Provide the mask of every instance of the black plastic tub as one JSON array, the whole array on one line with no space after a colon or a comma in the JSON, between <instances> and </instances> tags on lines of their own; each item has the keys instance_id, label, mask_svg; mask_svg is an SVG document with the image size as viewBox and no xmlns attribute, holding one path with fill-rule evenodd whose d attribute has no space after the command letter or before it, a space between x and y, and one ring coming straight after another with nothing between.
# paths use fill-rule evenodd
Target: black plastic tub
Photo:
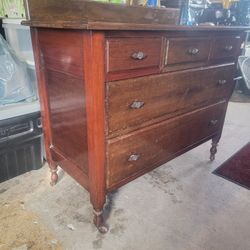
<instances>
[{"instance_id":1,"label":"black plastic tub","mask_svg":"<svg viewBox=\"0 0 250 250\"><path fill-rule=\"evenodd\" d=\"M4 120L0 120L0 182L2 182L22 174L29 171L38 169L42 167L43 163L43 156L41 119L40 112L35 112L37 113L33 113Z\"/></svg>"}]
</instances>

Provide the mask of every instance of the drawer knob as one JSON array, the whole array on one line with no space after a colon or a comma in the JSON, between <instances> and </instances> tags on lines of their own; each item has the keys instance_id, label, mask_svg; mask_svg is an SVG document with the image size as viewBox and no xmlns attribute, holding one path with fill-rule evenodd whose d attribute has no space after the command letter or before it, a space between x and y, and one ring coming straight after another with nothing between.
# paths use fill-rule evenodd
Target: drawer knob
<instances>
[{"instance_id":1,"label":"drawer knob","mask_svg":"<svg viewBox=\"0 0 250 250\"><path fill-rule=\"evenodd\" d=\"M147 56L144 52L140 51L134 53L130 56L135 60L142 60L146 58Z\"/></svg>"},{"instance_id":2,"label":"drawer knob","mask_svg":"<svg viewBox=\"0 0 250 250\"><path fill-rule=\"evenodd\" d=\"M210 123L210 125L215 126L218 122L218 120L211 120Z\"/></svg>"},{"instance_id":3,"label":"drawer knob","mask_svg":"<svg viewBox=\"0 0 250 250\"><path fill-rule=\"evenodd\" d=\"M224 47L224 50L228 52L232 50L233 48L233 46L232 45L228 45Z\"/></svg>"},{"instance_id":4,"label":"drawer knob","mask_svg":"<svg viewBox=\"0 0 250 250\"><path fill-rule=\"evenodd\" d=\"M218 85L223 85L227 83L227 81L223 79L218 81Z\"/></svg>"},{"instance_id":5,"label":"drawer knob","mask_svg":"<svg viewBox=\"0 0 250 250\"><path fill-rule=\"evenodd\" d=\"M139 109L143 107L144 106L144 102L140 101L134 101L130 106L131 109Z\"/></svg>"},{"instance_id":6,"label":"drawer knob","mask_svg":"<svg viewBox=\"0 0 250 250\"><path fill-rule=\"evenodd\" d=\"M191 55L195 55L199 53L199 49L197 48L190 48L188 51L189 54Z\"/></svg>"},{"instance_id":7,"label":"drawer knob","mask_svg":"<svg viewBox=\"0 0 250 250\"><path fill-rule=\"evenodd\" d=\"M131 162L139 160L140 156L139 154L134 154L130 155L130 157L128 159L129 162Z\"/></svg>"}]
</instances>

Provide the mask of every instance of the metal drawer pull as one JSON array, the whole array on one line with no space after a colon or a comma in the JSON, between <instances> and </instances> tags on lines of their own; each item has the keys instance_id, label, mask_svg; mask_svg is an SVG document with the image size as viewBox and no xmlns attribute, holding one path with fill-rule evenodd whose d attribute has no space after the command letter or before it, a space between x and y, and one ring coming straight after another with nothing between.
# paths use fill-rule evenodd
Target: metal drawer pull
<instances>
[{"instance_id":1,"label":"metal drawer pull","mask_svg":"<svg viewBox=\"0 0 250 250\"><path fill-rule=\"evenodd\" d=\"M199 53L199 49L195 48L190 48L188 51L189 54L191 55L195 55Z\"/></svg>"},{"instance_id":2,"label":"metal drawer pull","mask_svg":"<svg viewBox=\"0 0 250 250\"><path fill-rule=\"evenodd\" d=\"M218 85L223 85L227 83L227 81L223 79L224 80L218 80Z\"/></svg>"},{"instance_id":3,"label":"metal drawer pull","mask_svg":"<svg viewBox=\"0 0 250 250\"><path fill-rule=\"evenodd\" d=\"M224 49L226 51L231 51L233 48L233 46L229 45L227 46L225 46Z\"/></svg>"},{"instance_id":4,"label":"metal drawer pull","mask_svg":"<svg viewBox=\"0 0 250 250\"><path fill-rule=\"evenodd\" d=\"M142 60L146 58L147 56L144 52L140 51L134 53L130 56L134 59L137 60Z\"/></svg>"},{"instance_id":5,"label":"metal drawer pull","mask_svg":"<svg viewBox=\"0 0 250 250\"><path fill-rule=\"evenodd\" d=\"M130 106L130 108L135 109L139 109L143 107L144 106L144 102L140 101L134 101Z\"/></svg>"},{"instance_id":6,"label":"metal drawer pull","mask_svg":"<svg viewBox=\"0 0 250 250\"><path fill-rule=\"evenodd\" d=\"M210 123L211 125L215 126L218 122L218 120L211 120Z\"/></svg>"},{"instance_id":7,"label":"metal drawer pull","mask_svg":"<svg viewBox=\"0 0 250 250\"><path fill-rule=\"evenodd\" d=\"M128 159L129 162L131 162L139 160L140 156L139 154L134 154L130 155L130 157Z\"/></svg>"}]
</instances>

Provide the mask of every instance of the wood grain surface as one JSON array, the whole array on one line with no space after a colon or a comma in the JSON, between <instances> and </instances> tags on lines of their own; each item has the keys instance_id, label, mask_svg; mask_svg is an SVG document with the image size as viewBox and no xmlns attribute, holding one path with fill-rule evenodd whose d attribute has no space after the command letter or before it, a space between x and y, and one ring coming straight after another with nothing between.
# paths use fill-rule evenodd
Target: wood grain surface
<instances>
[{"instance_id":1,"label":"wood grain surface","mask_svg":"<svg viewBox=\"0 0 250 250\"><path fill-rule=\"evenodd\" d=\"M189 70L178 72L138 78L126 80L111 82L107 84L107 116L109 137L113 137L159 121L184 113L229 97L234 86L233 79L236 65L232 64L217 66L195 70ZM143 106L139 108L132 108L131 105L135 102L143 102Z\"/></svg>"},{"instance_id":2,"label":"wood grain surface","mask_svg":"<svg viewBox=\"0 0 250 250\"><path fill-rule=\"evenodd\" d=\"M226 102L222 102L212 106L183 115L145 128L137 132L132 133L108 141L108 146L107 150L108 154L107 171L107 187L110 188L114 185L116 185L122 180L134 175L135 173L144 169L152 169L163 164L180 151L189 146L221 130L223 124L226 107ZM139 156L137 160L132 160L129 158L133 155Z\"/></svg>"}]
</instances>

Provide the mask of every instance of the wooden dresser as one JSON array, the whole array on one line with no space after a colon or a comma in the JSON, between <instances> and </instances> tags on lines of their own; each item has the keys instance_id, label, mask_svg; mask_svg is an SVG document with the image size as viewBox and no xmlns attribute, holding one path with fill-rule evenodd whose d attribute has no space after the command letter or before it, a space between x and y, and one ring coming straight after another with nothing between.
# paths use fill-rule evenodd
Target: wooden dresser
<instances>
[{"instance_id":1,"label":"wooden dresser","mask_svg":"<svg viewBox=\"0 0 250 250\"><path fill-rule=\"evenodd\" d=\"M61 167L79 183L89 191L94 213L94 222L101 232L107 231L102 215L107 193L146 173L185 152L207 141L213 139L210 159L214 160L217 144L221 135L228 102L234 88L235 63L245 36L244 28L236 27L183 27L175 25L177 12L167 10L145 10L129 17L130 7L125 7L95 3L89 3L92 8L83 1L27 0L30 20L23 23L31 26L34 53L39 85L47 158L52 173L51 180L54 185L57 180L57 165ZM128 20L125 24L122 18Z\"/></svg>"}]
</instances>

